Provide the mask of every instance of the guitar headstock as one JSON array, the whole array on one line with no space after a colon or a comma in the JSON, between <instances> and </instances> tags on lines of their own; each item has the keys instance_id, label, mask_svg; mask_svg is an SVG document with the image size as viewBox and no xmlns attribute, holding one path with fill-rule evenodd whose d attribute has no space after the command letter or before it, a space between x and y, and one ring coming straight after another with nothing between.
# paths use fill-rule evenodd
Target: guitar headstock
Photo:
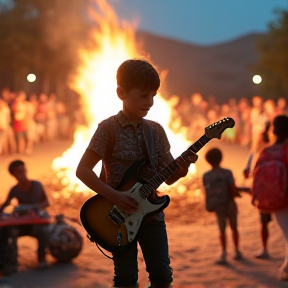
<instances>
[{"instance_id":1,"label":"guitar headstock","mask_svg":"<svg viewBox=\"0 0 288 288\"><path fill-rule=\"evenodd\" d=\"M235 121L231 118L230 117L226 117L210 125L205 128L205 134L208 138L213 139L211 138L216 138L220 139L221 137L221 135L225 129L234 127L235 123Z\"/></svg>"}]
</instances>

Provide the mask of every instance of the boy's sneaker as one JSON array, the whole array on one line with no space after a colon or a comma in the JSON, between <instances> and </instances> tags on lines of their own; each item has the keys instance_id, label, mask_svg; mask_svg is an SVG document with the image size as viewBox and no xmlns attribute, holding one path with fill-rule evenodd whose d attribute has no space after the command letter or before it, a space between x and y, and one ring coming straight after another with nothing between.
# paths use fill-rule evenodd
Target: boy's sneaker
<instances>
[{"instance_id":1,"label":"boy's sneaker","mask_svg":"<svg viewBox=\"0 0 288 288\"><path fill-rule=\"evenodd\" d=\"M40 263L39 261L38 268L43 269L48 267L48 263L45 261L41 261Z\"/></svg>"},{"instance_id":2,"label":"boy's sneaker","mask_svg":"<svg viewBox=\"0 0 288 288\"><path fill-rule=\"evenodd\" d=\"M240 251L236 251L236 253L234 257L234 260L242 260L243 258L242 253Z\"/></svg>"},{"instance_id":3,"label":"boy's sneaker","mask_svg":"<svg viewBox=\"0 0 288 288\"><path fill-rule=\"evenodd\" d=\"M0 265L0 278L1 280L1 276L11 275L9 274L17 272L18 269L17 266L13 265L15 266L4 265Z\"/></svg>"},{"instance_id":4,"label":"boy's sneaker","mask_svg":"<svg viewBox=\"0 0 288 288\"><path fill-rule=\"evenodd\" d=\"M267 259L271 257L269 256L268 252L265 250L255 256L255 258L262 259Z\"/></svg>"},{"instance_id":5,"label":"boy's sneaker","mask_svg":"<svg viewBox=\"0 0 288 288\"><path fill-rule=\"evenodd\" d=\"M3 265L0 265L0 279L5 276L10 274L9 268Z\"/></svg>"}]
</instances>

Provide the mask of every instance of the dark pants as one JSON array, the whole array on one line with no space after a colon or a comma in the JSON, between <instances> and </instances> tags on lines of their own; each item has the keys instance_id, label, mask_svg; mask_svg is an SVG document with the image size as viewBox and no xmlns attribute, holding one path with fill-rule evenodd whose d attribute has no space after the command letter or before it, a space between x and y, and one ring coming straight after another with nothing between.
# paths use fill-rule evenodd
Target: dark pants
<instances>
[{"instance_id":1,"label":"dark pants","mask_svg":"<svg viewBox=\"0 0 288 288\"><path fill-rule=\"evenodd\" d=\"M271 220L271 215L270 213L266 213L260 212L260 219L261 223L266 224L268 224L272 219Z\"/></svg>"},{"instance_id":2,"label":"dark pants","mask_svg":"<svg viewBox=\"0 0 288 288\"><path fill-rule=\"evenodd\" d=\"M48 225L22 225L20 226L10 227L9 230L9 235L11 238L11 247L13 251L11 256L13 264L17 265L18 248L17 247L17 238L23 236L31 236L37 238L38 243L38 247L37 254L39 263L40 262L45 261L46 248L48 247Z\"/></svg>"},{"instance_id":3,"label":"dark pants","mask_svg":"<svg viewBox=\"0 0 288 288\"><path fill-rule=\"evenodd\" d=\"M170 261L168 251L168 243L166 229L166 225L164 221L159 221L152 219L144 224L141 228L138 234L138 241L141 248L146 265L146 269L148 273L151 284L167 284L172 283L173 279L172 274L172 269L170 266ZM136 240L132 245L116 253L113 253L114 269L115 276L114 277L114 286L131 286L137 287L138 277L137 244Z\"/></svg>"},{"instance_id":4,"label":"dark pants","mask_svg":"<svg viewBox=\"0 0 288 288\"><path fill-rule=\"evenodd\" d=\"M4 227L0 228L0 267L3 267L9 264L9 248L8 237L9 239L8 231L8 227Z\"/></svg>"}]
</instances>

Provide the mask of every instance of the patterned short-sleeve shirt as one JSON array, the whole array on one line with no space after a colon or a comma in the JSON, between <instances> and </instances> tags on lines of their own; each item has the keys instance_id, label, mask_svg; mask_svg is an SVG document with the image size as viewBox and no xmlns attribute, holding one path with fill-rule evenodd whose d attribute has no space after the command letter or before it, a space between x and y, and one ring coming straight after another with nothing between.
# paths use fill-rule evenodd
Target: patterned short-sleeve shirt
<instances>
[{"instance_id":1,"label":"patterned short-sleeve shirt","mask_svg":"<svg viewBox=\"0 0 288 288\"><path fill-rule=\"evenodd\" d=\"M101 122L95 132L89 144L87 149L94 151L101 156L104 166L106 176L105 182L112 187L116 187L119 183L123 175L127 169L133 162L144 158L148 159L148 155L143 130L143 119L136 128L132 125L124 115L121 110L116 116L113 116ZM141 176L147 181L159 171L173 160L173 157L170 152L170 145L164 129L159 123L146 120L150 127L155 141L156 159L155 163L147 163L141 170ZM111 146L111 140L114 144L110 152L109 145ZM110 136L113 132L113 137Z\"/></svg>"},{"instance_id":2,"label":"patterned short-sleeve shirt","mask_svg":"<svg viewBox=\"0 0 288 288\"><path fill-rule=\"evenodd\" d=\"M222 201L228 205L229 202L234 201L232 197L231 196L229 189L229 185L235 185L235 182L233 174L231 170L220 167L218 167L208 171L203 174L203 183L206 196L217 193L218 194L215 194L220 196Z\"/></svg>"},{"instance_id":3,"label":"patterned short-sleeve shirt","mask_svg":"<svg viewBox=\"0 0 288 288\"><path fill-rule=\"evenodd\" d=\"M232 171L231 170L220 167L214 169L212 169L208 171L203 174L203 182L204 186L208 186L212 184L215 178L219 177L223 179L228 183L226 184L235 184L235 183Z\"/></svg>"}]
</instances>

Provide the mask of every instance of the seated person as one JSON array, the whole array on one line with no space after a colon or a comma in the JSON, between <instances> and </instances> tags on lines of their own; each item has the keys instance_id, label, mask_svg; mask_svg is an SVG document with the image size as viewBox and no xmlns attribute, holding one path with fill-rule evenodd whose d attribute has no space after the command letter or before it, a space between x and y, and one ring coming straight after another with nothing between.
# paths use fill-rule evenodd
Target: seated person
<instances>
[{"instance_id":1,"label":"seated person","mask_svg":"<svg viewBox=\"0 0 288 288\"><path fill-rule=\"evenodd\" d=\"M4 208L8 206L13 198L17 198L19 206L15 207L14 213L17 213L19 216L31 213L35 213L41 215L45 214L48 216L47 212L43 209L49 206L48 200L46 194L42 185L39 181L31 180L27 177L27 172L24 161L16 160L11 162L8 169L11 175L15 177L17 181L17 184L11 188L6 201L0 207L0 213L3 213ZM11 256L13 264L17 268L17 238L26 235L36 237L38 241L38 255L39 267L46 267L47 263L45 257L45 251L48 244L48 225L43 225L33 224L29 225L9 226L8 237L11 237L11 248L13 252Z\"/></svg>"}]
</instances>

